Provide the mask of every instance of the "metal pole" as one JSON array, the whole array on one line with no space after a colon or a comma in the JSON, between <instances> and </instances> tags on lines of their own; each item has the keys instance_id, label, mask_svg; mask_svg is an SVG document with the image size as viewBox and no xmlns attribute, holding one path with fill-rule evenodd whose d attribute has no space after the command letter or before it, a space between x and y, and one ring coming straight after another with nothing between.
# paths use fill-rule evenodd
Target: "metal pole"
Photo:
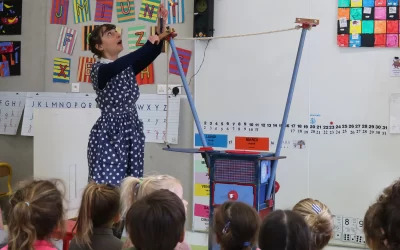
<instances>
[{"instance_id":1,"label":"metal pole","mask_svg":"<svg viewBox=\"0 0 400 250\"><path fill-rule=\"evenodd\" d=\"M288 118L291 104L295 87L298 72L300 63L306 35L307 29L303 27L300 40L297 54L293 72L290 86L289 90L286 104L279 136L276 148L275 156L279 158L281 149ZM266 199L270 199L271 197L272 188L275 182L275 178L278 160L274 160L272 163L271 172L271 176L270 181L268 184L267 194Z\"/></svg>"},{"instance_id":2,"label":"metal pole","mask_svg":"<svg viewBox=\"0 0 400 250\"><path fill-rule=\"evenodd\" d=\"M171 38L169 41L174 57L177 63L178 70L187 96L189 103L195 122L198 131L203 145L203 147L207 147L207 144L204 133L201 126L200 122L194 103L184 72L179 57L175 44L173 39Z\"/></svg>"}]
</instances>

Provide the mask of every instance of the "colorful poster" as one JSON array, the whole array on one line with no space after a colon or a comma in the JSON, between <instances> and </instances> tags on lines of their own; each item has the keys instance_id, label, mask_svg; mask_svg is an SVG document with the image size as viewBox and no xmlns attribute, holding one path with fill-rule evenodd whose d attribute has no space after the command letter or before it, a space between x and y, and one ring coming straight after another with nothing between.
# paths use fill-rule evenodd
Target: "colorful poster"
<instances>
[{"instance_id":1,"label":"colorful poster","mask_svg":"<svg viewBox=\"0 0 400 250\"><path fill-rule=\"evenodd\" d=\"M57 44L57 51L59 51L67 54L72 55L76 41L77 37L77 31L73 29L63 26L61 29L61 30Z\"/></svg>"},{"instance_id":2,"label":"colorful poster","mask_svg":"<svg viewBox=\"0 0 400 250\"><path fill-rule=\"evenodd\" d=\"M194 199L193 209L194 207L193 216L193 226L196 231L207 231L209 228L209 191L210 193L209 185L208 170L204 161L199 154L195 154L195 158L194 163L195 167L194 176L194 194L193 201Z\"/></svg>"},{"instance_id":3,"label":"colorful poster","mask_svg":"<svg viewBox=\"0 0 400 250\"><path fill-rule=\"evenodd\" d=\"M128 30L128 43L129 51L131 52L136 50L140 47L141 47L147 42L146 31L146 26L137 26L133 27L129 27Z\"/></svg>"},{"instance_id":4,"label":"colorful poster","mask_svg":"<svg viewBox=\"0 0 400 250\"><path fill-rule=\"evenodd\" d=\"M186 77L191 57L192 52L190 50L186 50L181 48L177 48L178 55L185 75ZM172 75L173 74L179 75L179 71L178 68L177 63L174 56L171 53L171 57L169 65L169 71Z\"/></svg>"},{"instance_id":5,"label":"colorful poster","mask_svg":"<svg viewBox=\"0 0 400 250\"><path fill-rule=\"evenodd\" d=\"M117 18L119 23L133 21L135 21L135 5L133 0L116 0Z\"/></svg>"},{"instance_id":6,"label":"colorful poster","mask_svg":"<svg viewBox=\"0 0 400 250\"><path fill-rule=\"evenodd\" d=\"M13 76L21 75L21 42L19 41L9 41L5 42L0 42L0 73L2 77Z\"/></svg>"},{"instance_id":7,"label":"colorful poster","mask_svg":"<svg viewBox=\"0 0 400 250\"><path fill-rule=\"evenodd\" d=\"M50 18L50 24L56 24L65 25L67 24L69 5L69 0L52 0L52 4Z\"/></svg>"},{"instance_id":8,"label":"colorful poster","mask_svg":"<svg viewBox=\"0 0 400 250\"><path fill-rule=\"evenodd\" d=\"M91 83L90 77L90 73L92 65L95 61L95 58L91 57L84 57L80 56L79 58L78 71L77 81L80 82L84 82Z\"/></svg>"},{"instance_id":9,"label":"colorful poster","mask_svg":"<svg viewBox=\"0 0 400 250\"><path fill-rule=\"evenodd\" d=\"M112 18L113 2L113 0L97 0L96 5L96 9L94 21L99 22L111 22Z\"/></svg>"},{"instance_id":10,"label":"colorful poster","mask_svg":"<svg viewBox=\"0 0 400 250\"><path fill-rule=\"evenodd\" d=\"M399 47L399 34L399 1L397 0L392 1L388 0L338 0L337 40L338 47L389 47L394 48Z\"/></svg>"},{"instance_id":11,"label":"colorful poster","mask_svg":"<svg viewBox=\"0 0 400 250\"><path fill-rule=\"evenodd\" d=\"M184 23L185 15L184 10L185 12L185 9L184 0L164 0L164 6L168 7L168 14L169 12L168 19L168 24Z\"/></svg>"},{"instance_id":12,"label":"colorful poster","mask_svg":"<svg viewBox=\"0 0 400 250\"><path fill-rule=\"evenodd\" d=\"M53 82L56 83L69 83L70 79L70 65L71 59L67 58L54 58L53 75Z\"/></svg>"},{"instance_id":13,"label":"colorful poster","mask_svg":"<svg viewBox=\"0 0 400 250\"><path fill-rule=\"evenodd\" d=\"M99 25L90 25L86 26L83 26L82 29L82 50L85 51L86 51L90 50L89 45L89 37L90 33L94 30L94 28L98 26Z\"/></svg>"},{"instance_id":14,"label":"colorful poster","mask_svg":"<svg viewBox=\"0 0 400 250\"><path fill-rule=\"evenodd\" d=\"M143 70L138 74L136 76L136 80L138 85L153 84L154 84L154 67L152 62L150 65Z\"/></svg>"},{"instance_id":15,"label":"colorful poster","mask_svg":"<svg viewBox=\"0 0 400 250\"><path fill-rule=\"evenodd\" d=\"M75 24L91 21L90 2L90 0L73 0L74 20Z\"/></svg>"},{"instance_id":16,"label":"colorful poster","mask_svg":"<svg viewBox=\"0 0 400 250\"><path fill-rule=\"evenodd\" d=\"M158 11L160 5L160 1L162 0L142 0L141 8L140 11L139 15L139 19L142 20L154 23L157 23Z\"/></svg>"},{"instance_id":17,"label":"colorful poster","mask_svg":"<svg viewBox=\"0 0 400 250\"><path fill-rule=\"evenodd\" d=\"M22 12L22 0L4 0L0 1L0 35L21 35Z\"/></svg>"}]
</instances>

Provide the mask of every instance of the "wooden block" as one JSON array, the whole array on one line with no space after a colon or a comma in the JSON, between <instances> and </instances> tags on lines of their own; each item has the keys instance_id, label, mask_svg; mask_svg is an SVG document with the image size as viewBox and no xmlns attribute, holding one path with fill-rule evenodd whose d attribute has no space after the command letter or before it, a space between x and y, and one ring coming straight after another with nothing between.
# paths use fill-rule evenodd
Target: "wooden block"
<instances>
[{"instance_id":1,"label":"wooden block","mask_svg":"<svg viewBox=\"0 0 400 250\"><path fill-rule=\"evenodd\" d=\"M300 18L296 18L295 24L296 23L303 24L307 24L312 26L316 26L319 25L319 21L318 19L314 19Z\"/></svg>"}]
</instances>

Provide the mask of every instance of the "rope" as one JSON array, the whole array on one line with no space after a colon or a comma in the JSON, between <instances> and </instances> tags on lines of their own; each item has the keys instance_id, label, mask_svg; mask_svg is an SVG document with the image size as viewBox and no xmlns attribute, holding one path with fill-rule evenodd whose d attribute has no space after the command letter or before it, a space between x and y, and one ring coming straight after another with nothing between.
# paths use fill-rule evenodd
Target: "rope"
<instances>
[{"instance_id":1,"label":"rope","mask_svg":"<svg viewBox=\"0 0 400 250\"><path fill-rule=\"evenodd\" d=\"M165 50L166 56L166 67L167 71L166 88L167 108L166 115L166 129L164 142L168 147L169 142L168 141L168 132L169 114L169 92L168 94L169 86L169 54L170 50L171 50L169 46L166 46L166 52ZM166 40L165 42L167 42Z\"/></svg>"},{"instance_id":2,"label":"rope","mask_svg":"<svg viewBox=\"0 0 400 250\"><path fill-rule=\"evenodd\" d=\"M255 33L242 34L225 36L206 37L185 38L181 38L175 37L174 40L205 40L220 39L231 38L242 37L253 36L269 34L276 33L284 32L294 30L299 29L302 27L300 26L295 26L297 27L292 28L276 30L272 31L261 32Z\"/></svg>"}]
</instances>

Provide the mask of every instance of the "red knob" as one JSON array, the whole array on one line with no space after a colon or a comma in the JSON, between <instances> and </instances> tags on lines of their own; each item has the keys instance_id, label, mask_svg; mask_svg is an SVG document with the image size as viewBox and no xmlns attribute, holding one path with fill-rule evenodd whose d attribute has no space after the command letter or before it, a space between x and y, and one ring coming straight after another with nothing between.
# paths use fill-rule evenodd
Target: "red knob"
<instances>
[{"instance_id":1,"label":"red knob","mask_svg":"<svg viewBox=\"0 0 400 250\"><path fill-rule=\"evenodd\" d=\"M275 182L275 193L277 193L278 192L280 188L280 184L276 181Z\"/></svg>"},{"instance_id":2,"label":"red knob","mask_svg":"<svg viewBox=\"0 0 400 250\"><path fill-rule=\"evenodd\" d=\"M238 198L238 193L234 190L232 190L228 192L228 199L232 201L236 201Z\"/></svg>"}]
</instances>

